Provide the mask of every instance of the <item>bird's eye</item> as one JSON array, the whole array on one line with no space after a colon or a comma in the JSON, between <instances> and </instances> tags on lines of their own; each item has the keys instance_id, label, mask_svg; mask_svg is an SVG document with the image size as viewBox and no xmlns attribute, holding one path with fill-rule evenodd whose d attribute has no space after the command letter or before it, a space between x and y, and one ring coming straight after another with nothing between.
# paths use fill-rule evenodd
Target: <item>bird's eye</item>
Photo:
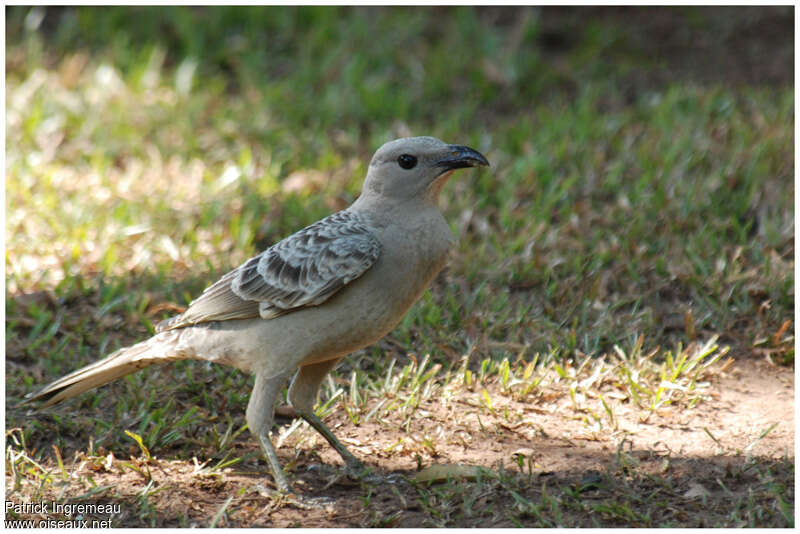
<instances>
[{"instance_id":1,"label":"bird's eye","mask_svg":"<svg viewBox=\"0 0 800 534\"><path fill-rule=\"evenodd\" d=\"M417 162L417 157L407 154L403 154L398 157L398 163L400 167L407 170L412 168L416 166Z\"/></svg>"}]
</instances>

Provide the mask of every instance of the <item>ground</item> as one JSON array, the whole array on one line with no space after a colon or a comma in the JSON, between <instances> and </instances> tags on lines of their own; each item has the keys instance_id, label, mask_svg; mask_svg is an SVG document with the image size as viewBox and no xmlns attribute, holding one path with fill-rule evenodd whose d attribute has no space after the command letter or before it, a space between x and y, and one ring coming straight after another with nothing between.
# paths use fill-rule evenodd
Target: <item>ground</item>
<instances>
[{"instance_id":1,"label":"ground","mask_svg":"<svg viewBox=\"0 0 800 534\"><path fill-rule=\"evenodd\" d=\"M52 472L53 484L36 498L121 504L121 513L113 517L114 526L208 526L211 517L217 526L320 527L394 526L399 527L458 526L507 527L522 525L559 526L725 526L785 525L793 513L794 385L792 373L760 359L728 363L704 393L708 400L693 408L677 407L657 410L645 420L623 400L614 414L619 425L587 425L587 410L575 410L569 395L544 392L534 403L505 395L499 381L488 380L487 390L495 401L493 411L487 410L480 390L461 390L446 403L436 393L423 400L408 421L395 416L353 424L340 409L325 419L336 433L382 479L357 481L345 476L339 456L304 424L287 439L278 454L289 465L296 491L288 497L277 498L255 442L245 433L232 445L233 454L248 458L234 466L212 469L213 460L152 458L133 447L129 459L100 452L65 462L65 476ZM28 482L22 476L20 494L28 494ZM38 519L44 515L20 514L21 518ZM431 472L432 466L442 466L442 473ZM372 412L376 398L364 407ZM514 413L511 420L501 414Z\"/></svg>"},{"instance_id":2,"label":"ground","mask_svg":"<svg viewBox=\"0 0 800 534\"><path fill-rule=\"evenodd\" d=\"M790 527L794 525L794 14L791 6L738 8L61 8L16 6L7 10L6 83L6 497L18 506L5 519L69 519L61 512L33 513L21 505L42 502L119 505L112 526L513 526ZM145 370L46 410L17 405L27 393L103 355L151 335L154 323L179 311L208 284L264 247L355 200L371 152L390 137L428 134L481 150L492 168L464 171L442 191L442 209L458 241L447 267L389 337L349 356L322 386L317 412L372 472L351 480L331 448L282 404L273 436L295 493L277 497L260 450L243 420L252 379L234 370L200 362L179 362Z\"/></svg>"}]
</instances>

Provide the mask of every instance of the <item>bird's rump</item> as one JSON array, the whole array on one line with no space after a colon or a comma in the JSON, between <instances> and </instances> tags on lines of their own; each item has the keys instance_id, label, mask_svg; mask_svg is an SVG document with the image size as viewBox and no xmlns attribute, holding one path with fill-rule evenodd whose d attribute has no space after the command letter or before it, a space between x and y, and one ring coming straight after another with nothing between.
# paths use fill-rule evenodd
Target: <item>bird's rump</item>
<instances>
[{"instance_id":1,"label":"bird's rump","mask_svg":"<svg viewBox=\"0 0 800 534\"><path fill-rule=\"evenodd\" d=\"M204 322L261 317L266 319L275 317L302 307L319 305L327 300L341 288L359 277L373 265L381 254L381 245L360 215L351 211L345 210L333 214L289 236L225 275L193 301L183 314L160 323L157 327L157 332Z\"/></svg>"}]
</instances>

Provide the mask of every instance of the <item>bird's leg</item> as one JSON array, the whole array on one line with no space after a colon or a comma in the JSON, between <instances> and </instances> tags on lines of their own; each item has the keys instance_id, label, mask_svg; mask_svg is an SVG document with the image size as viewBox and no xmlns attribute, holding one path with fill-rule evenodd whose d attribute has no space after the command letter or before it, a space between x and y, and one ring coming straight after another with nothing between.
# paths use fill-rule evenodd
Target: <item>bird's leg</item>
<instances>
[{"instance_id":1,"label":"bird's leg","mask_svg":"<svg viewBox=\"0 0 800 534\"><path fill-rule=\"evenodd\" d=\"M330 370L339 363L340 359L335 359L300 367L291 384L289 391L289 399L292 405L296 409L298 414L326 439L331 446L338 452L344 461L349 472L358 477L362 476L366 471L363 463L347 450L343 443L337 439L330 429L315 414L313 408L320 383Z\"/></svg>"},{"instance_id":2,"label":"bird's leg","mask_svg":"<svg viewBox=\"0 0 800 534\"><path fill-rule=\"evenodd\" d=\"M280 493L290 493L291 487L280 463L273 445L267 432L259 432L258 438L265 456L267 458L275 483Z\"/></svg>"},{"instance_id":3,"label":"bird's leg","mask_svg":"<svg viewBox=\"0 0 800 534\"><path fill-rule=\"evenodd\" d=\"M340 455L344 461L349 472L358 477L362 476L366 471L363 463L347 450L343 443L339 441L328 427L312 412L300 411L300 415L316 430L325 438L328 442Z\"/></svg>"},{"instance_id":4,"label":"bird's leg","mask_svg":"<svg viewBox=\"0 0 800 534\"><path fill-rule=\"evenodd\" d=\"M257 437L267 460L278 490L282 493L287 493L291 491L291 487L281 465L274 447L270 439L269 434L274 418L274 401L286 377L285 373L274 377L266 377L260 374L256 374L255 384L247 408L246 417L250 431Z\"/></svg>"}]
</instances>

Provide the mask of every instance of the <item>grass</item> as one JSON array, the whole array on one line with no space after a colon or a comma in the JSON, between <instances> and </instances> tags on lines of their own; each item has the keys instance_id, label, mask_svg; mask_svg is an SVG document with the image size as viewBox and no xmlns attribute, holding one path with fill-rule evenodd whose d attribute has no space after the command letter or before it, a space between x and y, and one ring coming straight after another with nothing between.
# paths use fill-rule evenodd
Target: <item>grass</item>
<instances>
[{"instance_id":1,"label":"grass","mask_svg":"<svg viewBox=\"0 0 800 534\"><path fill-rule=\"evenodd\" d=\"M346 414L350 425L366 425L371 421L381 428L402 428L427 417L441 404L445 413L463 413L465 405L492 424L517 429L528 426L522 405L541 405L556 399L564 400L561 418L576 420L596 439L617 434L620 420L629 425L648 420L661 407L674 405L688 411L705 397L702 393L721 369L717 362L724 353L712 344L695 345L671 358L667 354L660 365L649 355L632 358L641 347L641 340L628 357L622 349L613 364L588 359L580 365L568 360L564 366L534 362L484 359L473 376L464 360L443 373L426 358L397 369L393 359L384 377L373 383L366 374L354 370L348 392L330 382L317 413L324 416L333 409ZM505 469L502 464L493 469L475 471L476 477L466 483L446 469L434 478L409 477L409 483L427 517L425 526L473 525L504 520L519 526L603 526L622 524L633 526L663 526L664 510L652 511L652 504L670 493L678 495L685 481L664 475L670 471L669 456L659 455L659 475L648 474L639 452L627 452L624 439L617 448L612 471L584 473L580 482L571 474L548 485L548 474L526 450L516 454L517 469ZM145 486L138 496L138 513L154 519L156 513L146 499L155 489L153 472L170 470L170 464L154 457L140 435L124 431L136 446L129 462L115 460L113 453L79 453L69 469L62 463L58 447L53 446L59 460L57 466L49 470L28 455L23 431L17 428L9 433L10 444L6 459L16 493L42 499L42 489L73 480L77 461L94 466L89 470L135 472ZM759 479L746 500L741 494L728 515L705 516L706 526L766 524L754 518L760 513L762 521L776 521L776 511L764 499L776 498L779 503L787 498L785 483L775 481L776 470L782 469L780 462L758 463L749 459L730 478L745 476ZM245 463L231 426L213 461L221 457L215 466L199 465L195 457L192 477L201 479L230 477L230 468ZM437 443L444 437L423 434L415 427L379 453L437 457ZM301 451L318 446L318 435L304 424L293 424L281 433L279 441ZM665 387L664 376L669 376L673 384L683 384L675 398L661 401L658 408L646 403L631 403L636 391L658 391ZM369 526L387 526L400 519L398 513L385 517L379 514L366 519ZM218 523L236 498L230 494L211 522ZM640 375L636 384L630 381L631 372ZM96 492L108 492L108 486L95 486ZM454 417L451 421L461 426L463 417ZM743 451L723 451L723 455L739 454ZM633 416L627 413L632 404L635 408ZM642 485L651 488L642 496ZM672 526L686 524L676 520ZM621 409L626 415L614 415Z\"/></svg>"},{"instance_id":2,"label":"grass","mask_svg":"<svg viewBox=\"0 0 800 534\"><path fill-rule=\"evenodd\" d=\"M467 172L446 187L442 205L459 243L446 270L391 334L377 345L354 354L324 385L317 413L349 427L393 429L392 439L377 449L362 442L354 447L386 459L411 458L420 465L449 455L449 442L476 443L509 427L535 429L528 409L558 401L562 415L582 428L578 434L618 444L627 432L674 412L700 409L725 371L725 357L763 356L783 365L794 363L794 157L794 92L791 84L755 85L648 79L659 68L633 45L642 35L598 16L575 34L566 15L557 35L580 35L550 50L550 11L428 8L156 8L137 8L14 8L7 12L6 93L6 264L7 490L27 499L64 494L133 502L127 525L163 525L158 469L204 488L260 460L242 420L252 379L226 368L187 361L130 376L45 415L30 417L10 406L35 387L151 333L155 322L176 312L219 275L288 234L355 200L369 156L383 141L398 136L427 134L476 147L492 162L491 172ZM478 481L413 486L399 498L419 503L419 523L431 526L490 524L511 510L514 526L695 526L706 508L660 509L688 488L685 478L655 474L619 453L593 483L577 472L548 477L523 453L515 471L499 467ZM708 488L714 512L702 519L707 526L792 525L793 485L776 473L793 467L793 459L742 464L751 492ZM306 464L320 442L302 423L283 428L279 440L294 451L288 467ZM251 496L230 494L214 504L204 525L226 526L251 513ZM741 22L749 16L716 17L712 10L674 10L672 17L692 19L695 28ZM143 482L134 495L115 492L86 472ZM450 413L454 431L420 424L433 413ZM391 526L405 519L378 511L364 523ZM195 520L184 510L174 522L187 526Z\"/></svg>"}]
</instances>

